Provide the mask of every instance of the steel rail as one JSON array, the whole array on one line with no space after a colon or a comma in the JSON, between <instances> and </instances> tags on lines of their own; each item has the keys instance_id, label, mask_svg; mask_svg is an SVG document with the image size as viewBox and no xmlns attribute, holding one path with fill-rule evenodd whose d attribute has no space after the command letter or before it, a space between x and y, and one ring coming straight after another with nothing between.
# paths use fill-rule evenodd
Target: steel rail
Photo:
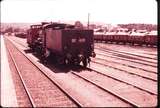
<instances>
[{"instance_id":1,"label":"steel rail","mask_svg":"<svg viewBox=\"0 0 160 108\"><path fill-rule=\"evenodd\" d=\"M66 96L70 99L79 107L83 107L83 105L76 99L69 94L65 89L61 87L59 83L54 79L50 78L50 76L46 75L44 71L41 69L40 68L39 66L38 66L28 57L17 47L16 48L16 44L15 46L12 41L8 39L15 47L21 54L23 54L24 57L30 61L30 63L34 65L38 70L42 72L42 74L46 76L49 80L57 86Z\"/></svg>"},{"instance_id":2,"label":"steel rail","mask_svg":"<svg viewBox=\"0 0 160 108\"><path fill-rule=\"evenodd\" d=\"M111 78L120 82L122 82L128 85L130 85L138 89L146 92L152 95L157 95L157 93L154 93L150 91L146 90L143 88L138 87L135 85L129 83L121 80L112 76L108 75L105 74L96 70L88 68L89 70L93 70L92 71L107 77Z\"/></svg>"},{"instance_id":3,"label":"steel rail","mask_svg":"<svg viewBox=\"0 0 160 108\"><path fill-rule=\"evenodd\" d=\"M98 85L92 81L86 78L85 78L82 76L74 72L70 72L74 75L75 75L80 78L94 85L104 91L109 93L118 98L124 102L128 103L129 104L134 107L141 107L135 103L134 103L119 95L110 90L108 90L104 88L103 87Z\"/></svg>"},{"instance_id":4,"label":"steel rail","mask_svg":"<svg viewBox=\"0 0 160 108\"><path fill-rule=\"evenodd\" d=\"M158 60L156 58L148 57L140 55L129 53L126 52L113 50L102 46L97 46L106 50L109 50L114 52L127 54L139 57L141 57L149 59Z\"/></svg>"},{"instance_id":5,"label":"steel rail","mask_svg":"<svg viewBox=\"0 0 160 108\"><path fill-rule=\"evenodd\" d=\"M109 55L100 53L98 53L98 55L107 56L113 58L117 58L118 59L127 61L140 64L145 65L146 65L157 68L157 66L145 63L139 62L132 60L128 60L127 58L123 58ZM99 49L98 48L98 50L99 50ZM97 54L97 53L96 52L96 54Z\"/></svg>"},{"instance_id":6,"label":"steel rail","mask_svg":"<svg viewBox=\"0 0 160 108\"><path fill-rule=\"evenodd\" d=\"M126 53L123 52L120 52L120 51L115 51L110 49L106 49L106 48L100 47L100 48L94 47L98 49L101 49L102 51L109 52L109 53L113 53L113 54L120 54L120 55L124 55L125 56ZM150 61L149 60L144 60L145 58L144 59L137 58L135 57L135 55L132 55L132 56L134 56L134 58L136 58L137 60L141 60L141 61L149 62L150 63L156 64L156 62ZM157 59L152 59L152 60L157 60ZM143 55L142 57L144 57ZM136 56L139 57L139 56ZM130 54L131 55L131 54ZM147 58L148 59L148 58Z\"/></svg>"},{"instance_id":7,"label":"steel rail","mask_svg":"<svg viewBox=\"0 0 160 108\"><path fill-rule=\"evenodd\" d=\"M32 106L32 107L36 107L35 103L34 102L32 96L31 98L31 94L30 94L28 89L23 79L19 69L16 62L15 61L8 47L8 51L11 58L13 62L17 72L18 72L18 74L20 78L25 91L26 91L27 95Z\"/></svg>"},{"instance_id":8,"label":"steel rail","mask_svg":"<svg viewBox=\"0 0 160 108\"><path fill-rule=\"evenodd\" d=\"M102 65L102 66L106 66L114 69L122 71L130 74L138 76L146 79L151 80L156 82L158 80L144 76L133 73L125 70L121 69L111 66L109 66L105 64L99 62L93 61L91 61L91 62Z\"/></svg>"},{"instance_id":9,"label":"steel rail","mask_svg":"<svg viewBox=\"0 0 160 108\"><path fill-rule=\"evenodd\" d=\"M152 94L152 95L158 95L156 93L150 92L151 91L145 90L145 89L138 87L134 85L121 80L119 80L120 79L115 78L108 75L102 73L94 69L86 68L90 70L93 70L95 72L99 73L99 74L112 78L113 79L117 80L118 81L128 84L127 84L135 87L139 89L142 90L150 94ZM26 46L18 42L15 42L27 48ZM138 75L138 76L143 77L141 75ZM153 80L153 81L157 81L157 80ZM123 70L120 70L120 71L123 71ZM132 73L129 73L129 74L132 74ZM147 78L148 79L148 77ZM112 68L112 67L111 67ZM128 71L127 71L128 72ZM137 75L137 74L136 74ZM146 78L146 77L145 77ZM150 80L150 79L149 80ZM152 80L152 79L151 79Z\"/></svg>"},{"instance_id":10,"label":"steel rail","mask_svg":"<svg viewBox=\"0 0 160 108\"><path fill-rule=\"evenodd\" d=\"M123 63L114 61L110 61L105 59L99 58L98 57L94 59L96 59L103 60L107 62L111 62L116 64L120 64L124 66L129 66L127 67L135 68L148 72L152 73L157 74L157 72L145 69L144 69L140 67L133 66L129 64L127 65Z\"/></svg>"}]
</instances>

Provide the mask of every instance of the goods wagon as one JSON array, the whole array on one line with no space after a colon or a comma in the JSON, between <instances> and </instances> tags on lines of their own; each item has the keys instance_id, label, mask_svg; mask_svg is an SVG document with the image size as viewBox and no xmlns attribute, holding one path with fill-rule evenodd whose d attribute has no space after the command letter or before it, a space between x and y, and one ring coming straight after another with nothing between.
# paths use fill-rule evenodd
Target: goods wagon
<instances>
[{"instance_id":1,"label":"goods wagon","mask_svg":"<svg viewBox=\"0 0 160 108\"><path fill-rule=\"evenodd\" d=\"M153 31L145 35L144 40L146 45L157 46L157 42L158 38L157 36L157 32Z\"/></svg>"},{"instance_id":2,"label":"goods wagon","mask_svg":"<svg viewBox=\"0 0 160 108\"><path fill-rule=\"evenodd\" d=\"M128 37L128 43L131 43L133 46L134 44L143 45L144 43L144 38L145 34L144 33L140 33L132 32Z\"/></svg>"},{"instance_id":3,"label":"goods wagon","mask_svg":"<svg viewBox=\"0 0 160 108\"><path fill-rule=\"evenodd\" d=\"M113 43L113 42L117 43L121 43L125 44L127 43L133 45L146 45L157 46L157 34L155 33L146 33L130 32L131 33L127 32L108 32L104 34L94 34L94 39L95 41L99 41L103 42L101 41L109 42Z\"/></svg>"},{"instance_id":4,"label":"goods wagon","mask_svg":"<svg viewBox=\"0 0 160 108\"><path fill-rule=\"evenodd\" d=\"M101 33L95 33L94 36L94 40L98 42L101 41L103 41L103 34Z\"/></svg>"},{"instance_id":5,"label":"goods wagon","mask_svg":"<svg viewBox=\"0 0 160 108\"><path fill-rule=\"evenodd\" d=\"M116 33L114 36L113 34L113 38L112 41L117 43L121 43L125 44L128 40L128 33L123 32L120 32Z\"/></svg>"},{"instance_id":6,"label":"goods wagon","mask_svg":"<svg viewBox=\"0 0 160 108\"><path fill-rule=\"evenodd\" d=\"M111 33L107 33L103 35L103 40L106 42L114 42L114 38L115 32L109 32Z\"/></svg>"}]
</instances>

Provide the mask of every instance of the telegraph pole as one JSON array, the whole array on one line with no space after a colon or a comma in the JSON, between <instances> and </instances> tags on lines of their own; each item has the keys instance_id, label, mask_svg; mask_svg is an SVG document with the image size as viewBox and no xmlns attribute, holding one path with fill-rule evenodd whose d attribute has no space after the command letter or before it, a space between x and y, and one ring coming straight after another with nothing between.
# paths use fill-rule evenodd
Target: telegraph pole
<instances>
[{"instance_id":1,"label":"telegraph pole","mask_svg":"<svg viewBox=\"0 0 160 108\"><path fill-rule=\"evenodd\" d=\"M90 13L88 13L88 25L87 26L89 30L89 21Z\"/></svg>"}]
</instances>

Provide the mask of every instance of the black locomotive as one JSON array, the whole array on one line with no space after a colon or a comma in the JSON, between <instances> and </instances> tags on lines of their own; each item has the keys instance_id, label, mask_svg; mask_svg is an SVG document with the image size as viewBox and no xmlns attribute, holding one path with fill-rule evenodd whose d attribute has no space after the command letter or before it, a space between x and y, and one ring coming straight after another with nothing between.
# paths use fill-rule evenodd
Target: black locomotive
<instances>
[{"instance_id":1,"label":"black locomotive","mask_svg":"<svg viewBox=\"0 0 160 108\"><path fill-rule=\"evenodd\" d=\"M95 57L94 47L93 30L83 29L83 27L82 27L77 24L78 25L71 25L59 23L43 23L40 25L31 25L31 27L28 31L27 42L29 47L34 51L40 54L43 61L44 61L51 55L55 57L59 64L79 64L82 62L85 68L90 61L91 60L90 57Z\"/></svg>"}]
</instances>

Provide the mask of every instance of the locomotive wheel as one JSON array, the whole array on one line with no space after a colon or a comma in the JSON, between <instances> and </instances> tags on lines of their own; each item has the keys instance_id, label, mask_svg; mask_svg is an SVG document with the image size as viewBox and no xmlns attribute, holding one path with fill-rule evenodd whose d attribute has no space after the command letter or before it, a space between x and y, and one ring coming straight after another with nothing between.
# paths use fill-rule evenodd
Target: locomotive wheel
<instances>
[{"instance_id":1,"label":"locomotive wheel","mask_svg":"<svg viewBox=\"0 0 160 108\"><path fill-rule=\"evenodd\" d=\"M47 64L47 60L43 54L40 59L43 64Z\"/></svg>"},{"instance_id":2,"label":"locomotive wheel","mask_svg":"<svg viewBox=\"0 0 160 108\"><path fill-rule=\"evenodd\" d=\"M50 54L49 50L44 50L46 51L42 51L41 56L41 60L43 64L46 64L49 58Z\"/></svg>"},{"instance_id":3,"label":"locomotive wheel","mask_svg":"<svg viewBox=\"0 0 160 108\"><path fill-rule=\"evenodd\" d=\"M80 62L82 61L78 61L73 64L77 65L80 65Z\"/></svg>"},{"instance_id":4,"label":"locomotive wheel","mask_svg":"<svg viewBox=\"0 0 160 108\"><path fill-rule=\"evenodd\" d=\"M81 62L83 63L83 67L87 67L87 63L88 63L86 58Z\"/></svg>"},{"instance_id":5,"label":"locomotive wheel","mask_svg":"<svg viewBox=\"0 0 160 108\"><path fill-rule=\"evenodd\" d=\"M46 49L44 53L43 54L46 59L49 58L51 53L50 50Z\"/></svg>"},{"instance_id":6,"label":"locomotive wheel","mask_svg":"<svg viewBox=\"0 0 160 108\"><path fill-rule=\"evenodd\" d=\"M65 65L68 65L69 64L69 60L67 59L64 60Z\"/></svg>"},{"instance_id":7,"label":"locomotive wheel","mask_svg":"<svg viewBox=\"0 0 160 108\"><path fill-rule=\"evenodd\" d=\"M33 47L31 47L31 51L34 52L35 52L35 48Z\"/></svg>"}]
</instances>

